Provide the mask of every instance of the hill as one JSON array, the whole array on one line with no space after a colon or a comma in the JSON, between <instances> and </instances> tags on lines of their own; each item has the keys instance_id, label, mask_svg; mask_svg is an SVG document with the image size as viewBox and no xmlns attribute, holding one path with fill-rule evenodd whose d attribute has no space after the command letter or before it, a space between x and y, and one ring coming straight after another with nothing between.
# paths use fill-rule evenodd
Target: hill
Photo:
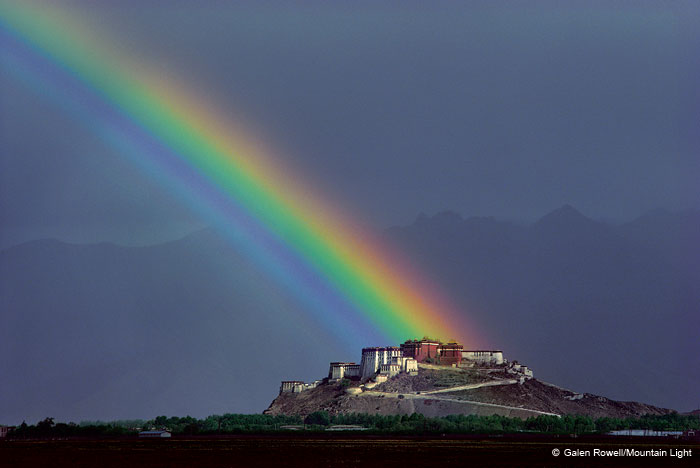
<instances>
[{"instance_id":1,"label":"hill","mask_svg":"<svg viewBox=\"0 0 700 468\"><path fill-rule=\"evenodd\" d=\"M461 369L420 364L417 376L402 374L378 385L361 385L359 381L332 382L327 381L315 388L298 393L281 393L266 410L265 414L295 414L306 415L316 411L326 411L332 414L366 413L371 414L410 414L417 412L430 417L439 417L454 414L490 415L494 414L525 419L543 414L577 414L595 417L616 417L621 418L648 414L657 415L668 414L671 410L635 402L622 402L591 394L581 394L534 379L515 379L501 370L495 369Z\"/></svg>"}]
</instances>

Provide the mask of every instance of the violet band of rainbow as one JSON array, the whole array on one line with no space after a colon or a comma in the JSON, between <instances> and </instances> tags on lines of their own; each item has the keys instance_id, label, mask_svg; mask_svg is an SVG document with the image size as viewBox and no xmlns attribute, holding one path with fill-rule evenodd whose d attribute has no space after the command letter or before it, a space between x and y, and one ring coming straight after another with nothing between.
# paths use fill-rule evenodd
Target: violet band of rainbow
<instances>
[{"instance_id":1,"label":"violet band of rainbow","mask_svg":"<svg viewBox=\"0 0 700 468\"><path fill-rule=\"evenodd\" d=\"M217 226L234 235L246 232L246 248L252 249L254 259L290 288L298 288L300 276L308 284L306 295L319 294L319 308L331 317L325 326L338 326L336 318L351 328L377 327L383 336L394 341L427 335L444 338L470 339L465 320L441 294L395 253L373 238L354 221L340 215L296 175L234 130L235 126L184 88L111 51L74 19L53 8L36 8L25 2L14 4L0 3L0 26L5 34L4 45L13 39L84 87L84 93L103 103L96 112L109 125L122 127L121 137L124 141L139 142L139 151L148 155L151 174L163 169L180 174L177 190L190 191L199 209L217 216ZM111 145L119 145L120 132L112 131ZM118 125L104 117L110 112L120 117Z\"/></svg>"}]
</instances>

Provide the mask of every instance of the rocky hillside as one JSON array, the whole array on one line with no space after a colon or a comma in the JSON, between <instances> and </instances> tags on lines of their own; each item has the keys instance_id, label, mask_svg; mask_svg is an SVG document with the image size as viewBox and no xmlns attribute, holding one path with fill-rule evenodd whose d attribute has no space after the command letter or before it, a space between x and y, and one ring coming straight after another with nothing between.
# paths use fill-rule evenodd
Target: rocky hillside
<instances>
[{"instance_id":1,"label":"rocky hillside","mask_svg":"<svg viewBox=\"0 0 700 468\"><path fill-rule=\"evenodd\" d=\"M417 376L403 374L378 385L372 383L361 385L359 381L325 382L314 389L298 393L284 393L279 395L264 413L269 414L305 414L324 409L330 413L409 414L417 412L430 417L445 416L451 414L499 415L524 418L545 414L581 414L593 417L624 417L648 414L661 415L671 410L635 402L622 402L586 393L581 394L534 379L525 380L496 369L460 369L421 365Z\"/></svg>"}]
</instances>

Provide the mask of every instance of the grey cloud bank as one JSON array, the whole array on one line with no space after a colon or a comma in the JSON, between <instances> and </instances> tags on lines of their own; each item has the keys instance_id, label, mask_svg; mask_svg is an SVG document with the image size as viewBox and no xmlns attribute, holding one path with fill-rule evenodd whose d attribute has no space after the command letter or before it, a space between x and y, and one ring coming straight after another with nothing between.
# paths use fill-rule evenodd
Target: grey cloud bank
<instances>
[{"instance_id":1,"label":"grey cloud bank","mask_svg":"<svg viewBox=\"0 0 700 468\"><path fill-rule=\"evenodd\" d=\"M682 209L699 206L700 144L694 131L698 117L698 5L691 3L536 3L526 6L474 2L422 4L267 3L260 5L213 2L204 7L186 3L106 4L67 2L66 9L84 17L124 53L137 57L216 103L220 111L238 119L263 136L286 163L304 173L315 189L379 228L407 222L418 213L450 209L464 213L530 221L562 203L571 203L595 217L628 220L652 208ZM0 115L0 211L3 245L47 235L78 240L111 240L130 244L156 241L158 224L168 239L208 223L176 203L173 196L123 161L90 132L4 73L0 74L3 106ZM124 233L124 225L133 227L131 236Z\"/></svg>"}]
</instances>

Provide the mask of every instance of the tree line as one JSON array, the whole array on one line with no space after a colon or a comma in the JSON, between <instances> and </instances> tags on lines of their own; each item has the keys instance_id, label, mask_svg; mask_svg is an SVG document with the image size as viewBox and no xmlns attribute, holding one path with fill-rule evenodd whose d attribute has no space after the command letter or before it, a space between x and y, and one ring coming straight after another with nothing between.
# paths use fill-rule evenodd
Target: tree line
<instances>
[{"instance_id":1,"label":"tree line","mask_svg":"<svg viewBox=\"0 0 700 468\"><path fill-rule=\"evenodd\" d=\"M376 415L360 413L332 415L325 411L318 411L303 417L296 415L234 414L212 415L205 418L159 416L151 420L127 420L107 422L97 421L88 421L80 423L56 423L53 418L46 418L31 426L24 422L9 432L7 437L18 439L84 437L113 437L134 435L143 430L167 430L175 435L264 433L285 431L295 427L310 430L323 430L332 425L359 425L373 433L394 434L504 434L525 432L548 434L603 434L615 430L639 429L659 431L668 430L675 431L700 430L700 417L675 413L657 416L647 415L641 417L613 418L608 417L596 418L580 415L565 415L561 417L544 415L524 420L502 416L449 415L445 417L429 418L417 413L409 415Z\"/></svg>"}]
</instances>

